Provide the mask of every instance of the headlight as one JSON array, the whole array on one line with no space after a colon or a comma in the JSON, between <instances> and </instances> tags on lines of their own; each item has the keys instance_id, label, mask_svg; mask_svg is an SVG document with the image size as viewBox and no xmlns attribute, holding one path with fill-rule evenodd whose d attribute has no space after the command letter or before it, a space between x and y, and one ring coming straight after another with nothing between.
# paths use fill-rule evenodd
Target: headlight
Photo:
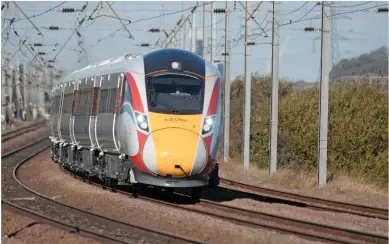
<instances>
[{"instance_id":1,"label":"headlight","mask_svg":"<svg viewBox=\"0 0 389 244\"><path fill-rule=\"evenodd\" d=\"M137 118L138 123L142 123L145 119L144 117L146 116L142 115L138 115Z\"/></svg>"},{"instance_id":2,"label":"headlight","mask_svg":"<svg viewBox=\"0 0 389 244\"><path fill-rule=\"evenodd\" d=\"M144 115L140 114L136 112L135 113L135 114L138 126L140 128L143 130L148 132L149 131L148 128L147 117Z\"/></svg>"},{"instance_id":3,"label":"headlight","mask_svg":"<svg viewBox=\"0 0 389 244\"><path fill-rule=\"evenodd\" d=\"M211 129L211 126L207 124L206 123L203 127L203 129L206 133L207 132Z\"/></svg>"},{"instance_id":4,"label":"headlight","mask_svg":"<svg viewBox=\"0 0 389 244\"><path fill-rule=\"evenodd\" d=\"M146 122L142 122L141 124L140 122L140 127L145 130L146 128L147 130L148 126Z\"/></svg>"},{"instance_id":5,"label":"headlight","mask_svg":"<svg viewBox=\"0 0 389 244\"><path fill-rule=\"evenodd\" d=\"M202 134L205 134L211 131L213 126L214 120L214 116L210 117L208 117L204 119L203 127L202 130Z\"/></svg>"},{"instance_id":6,"label":"headlight","mask_svg":"<svg viewBox=\"0 0 389 244\"><path fill-rule=\"evenodd\" d=\"M213 119L214 118L210 117L208 118L207 118L205 122L206 122L206 124L211 126L213 123Z\"/></svg>"}]
</instances>

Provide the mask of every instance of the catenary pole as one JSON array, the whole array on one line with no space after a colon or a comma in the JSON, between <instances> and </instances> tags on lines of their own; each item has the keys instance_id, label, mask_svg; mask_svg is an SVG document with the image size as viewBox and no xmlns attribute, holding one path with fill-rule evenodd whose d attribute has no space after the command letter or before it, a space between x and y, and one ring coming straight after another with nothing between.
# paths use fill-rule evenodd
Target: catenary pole
<instances>
[{"instance_id":1,"label":"catenary pole","mask_svg":"<svg viewBox=\"0 0 389 244\"><path fill-rule=\"evenodd\" d=\"M211 42L210 46L211 48L210 57L210 61L213 62L215 58L216 46L216 15L217 14L213 13L213 10L216 5L214 2L212 2L211 7L211 17L212 21L211 34ZM227 15L227 10L226 13Z\"/></svg>"},{"instance_id":2,"label":"catenary pole","mask_svg":"<svg viewBox=\"0 0 389 244\"><path fill-rule=\"evenodd\" d=\"M187 23L184 23L183 33L182 37L183 35L183 49L187 50L186 49L186 45L187 35Z\"/></svg>"},{"instance_id":3,"label":"catenary pole","mask_svg":"<svg viewBox=\"0 0 389 244\"><path fill-rule=\"evenodd\" d=\"M196 50L196 12L193 12L192 17L192 21L191 38L191 50L194 54Z\"/></svg>"},{"instance_id":4,"label":"catenary pole","mask_svg":"<svg viewBox=\"0 0 389 244\"><path fill-rule=\"evenodd\" d=\"M225 24L225 40L224 63L224 69L225 67L224 74L225 79L224 86L224 121L223 154L223 162L229 161L229 143L230 121L230 87L231 83L230 76L230 51L231 43L230 39L231 33L230 29L231 17L230 13L231 9L231 2L226 0L226 10L225 15L226 13Z\"/></svg>"},{"instance_id":5,"label":"catenary pole","mask_svg":"<svg viewBox=\"0 0 389 244\"><path fill-rule=\"evenodd\" d=\"M328 112L329 90L329 65L331 54L330 56L331 38L331 10L330 3L323 1L322 4L322 22L321 45L321 68L320 91L320 100L319 123L319 140L318 171L318 181L319 185L324 185L327 181L327 152L328 120Z\"/></svg>"},{"instance_id":6,"label":"catenary pole","mask_svg":"<svg viewBox=\"0 0 389 244\"><path fill-rule=\"evenodd\" d=\"M248 11L245 11L245 62L244 66L245 74L245 80L244 89L245 93L244 100L244 116L243 139L244 137L243 144L243 157L244 169L249 169L250 153L250 126L251 92L251 47L247 44L250 31L250 24L249 15ZM245 7L247 10L247 0L245 3Z\"/></svg>"},{"instance_id":7,"label":"catenary pole","mask_svg":"<svg viewBox=\"0 0 389 244\"><path fill-rule=\"evenodd\" d=\"M203 57L204 59L208 59L208 39L207 30L206 25L208 25L208 8L209 4L206 3L208 2L204 2L203 9L203 44L203 51L202 49Z\"/></svg>"},{"instance_id":8,"label":"catenary pole","mask_svg":"<svg viewBox=\"0 0 389 244\"><path fill-rule=\"evenodd\" d=\"M272 80L271 103L271 109L270 132L270 160L269 173L270 175L275 173L277 169L277 148L278 114L278 101L279 79L279 41L280 37L279 34L280 26L279 28L280 12L280 1L274 1L273 3L272 40Z\"/></svg>"}]
</instances>

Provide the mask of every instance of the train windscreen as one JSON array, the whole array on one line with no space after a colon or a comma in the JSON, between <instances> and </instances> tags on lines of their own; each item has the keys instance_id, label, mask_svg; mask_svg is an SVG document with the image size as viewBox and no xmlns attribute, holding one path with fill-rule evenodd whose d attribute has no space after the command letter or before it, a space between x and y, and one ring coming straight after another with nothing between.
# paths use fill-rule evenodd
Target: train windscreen
<instances>
[{"instance_id":1,"label":"train windscreen","mask_svg":"<svg viewBox=\"0 0 389 244\"><path fill-rule=\"evenodd\" d=\"M175 114L202 114L204 91L204 81L192 76L177 74L166 74L162 75L158 75L147 78L147 93L149 111L158 113Z\"/></svg>"}]
</instances>

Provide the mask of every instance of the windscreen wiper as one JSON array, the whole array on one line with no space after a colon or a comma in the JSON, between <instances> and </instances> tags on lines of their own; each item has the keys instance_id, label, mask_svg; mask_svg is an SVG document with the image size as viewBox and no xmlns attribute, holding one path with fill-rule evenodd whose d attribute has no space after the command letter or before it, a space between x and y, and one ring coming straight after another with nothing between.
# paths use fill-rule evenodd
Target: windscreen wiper
<instances>
[{"instance_id":1,"label":"windscreen wiper","mask_svg":"<svg viewBox=\"0 0 389 244\"><path fill-rule=\"evenodd\" d=\"M156 107L157 105L157 95L154 88L151 88L150 90L149 88L151 101L151 106Z\"/></svg>"},{"instance_id":2,"label":"windscreen wiper","mask_svg":"<svg viewBox=\"0 0 389 244\"><path fill-rule=\"evenodd\" d=\"M171 107L170 110L171 113L178 113L178 109L174 107Z\"/></svg>"}]
</instances>

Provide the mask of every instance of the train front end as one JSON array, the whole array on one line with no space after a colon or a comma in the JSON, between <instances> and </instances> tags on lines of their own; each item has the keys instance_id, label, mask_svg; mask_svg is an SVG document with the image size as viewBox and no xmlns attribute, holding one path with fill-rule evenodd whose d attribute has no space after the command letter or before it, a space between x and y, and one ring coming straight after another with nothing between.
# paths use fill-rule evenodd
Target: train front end
<instances>
[{"instance_id":1,"label":"train front end","mask_svg":"<svg viewBox=\"0 0 389 244\"><path fill-rule=\"evenodd\" d=\"M145 90L147 102L147 107L144 114L136 113L135 118L141 127L147 128L147 136L144 137L141 155L133 159L134 163L141 166L134 171L135 177L138 182L163 187L177 187L175 188L209 186L218 185L218 170L216 158L222 128L221 117L222 110L221 97L221 77L216 67L193 53L177 49L164 49L152 52L144 56L145 82Z\"/></svg>"}]
</instances>

